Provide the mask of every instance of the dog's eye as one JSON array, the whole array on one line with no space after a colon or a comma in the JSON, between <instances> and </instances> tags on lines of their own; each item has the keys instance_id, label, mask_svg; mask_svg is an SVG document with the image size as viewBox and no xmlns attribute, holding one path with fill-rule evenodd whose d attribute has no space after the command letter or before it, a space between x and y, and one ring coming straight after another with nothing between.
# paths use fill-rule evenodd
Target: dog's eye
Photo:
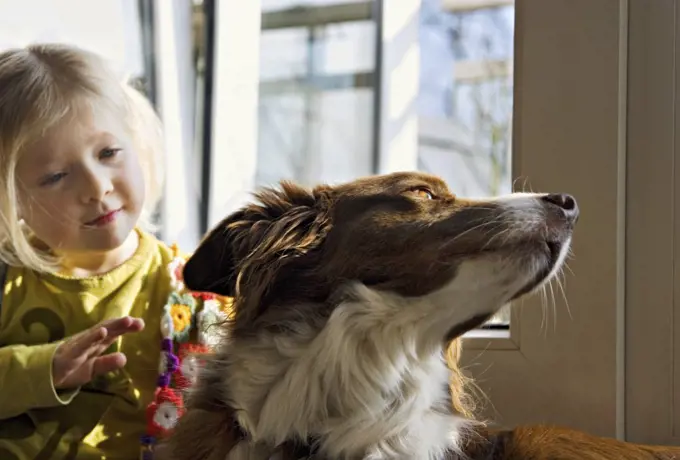
<instances>
[{"instance_id":1,"label":"dog's eye","mask_svg":"<svg viewBox=\"0 0 680 460\"><path fill-rule=\"evenodd\" d=\"M419 197L424 199L433 200L435 197L433 193L428 189L424 187L419 187L412 189L411 192Z\"/></svg>"}]
</instances>

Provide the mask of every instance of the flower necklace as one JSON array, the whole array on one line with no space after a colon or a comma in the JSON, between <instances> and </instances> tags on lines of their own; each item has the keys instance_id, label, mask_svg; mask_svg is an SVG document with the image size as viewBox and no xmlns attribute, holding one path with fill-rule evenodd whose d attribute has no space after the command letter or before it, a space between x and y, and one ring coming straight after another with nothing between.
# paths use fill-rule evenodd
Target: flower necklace
<instances>
[{"instance_id":1,"label":"flower necklace","mask_svg":"<svg viewBox=\"0 0 680 460\"><path fill-rule=\"evenodd\" d=\"M168 436L184 413L184 393L195 381L202 363L197 355L208 352L216 343L219 337L217 333L210 333L210 327L228 318L232 305L232 299L209 293L189 291L184 284L182 274L187 259L180 254L176 245L172 245L173 258L168 266L171 282L171 291L163 311L160 327L162 339L156 388L153 401L146 408L146 432L141 441L140 460L152 460L154 447L159 440Z\"/></svg>"}]
</instances>

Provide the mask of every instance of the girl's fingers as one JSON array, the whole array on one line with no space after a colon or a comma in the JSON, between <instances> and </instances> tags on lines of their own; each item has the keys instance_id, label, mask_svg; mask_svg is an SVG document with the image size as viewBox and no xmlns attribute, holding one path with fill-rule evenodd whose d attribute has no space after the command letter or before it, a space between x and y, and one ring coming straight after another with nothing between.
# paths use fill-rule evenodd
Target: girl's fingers
<instances>
[{"instance_id":1,"label":"girl's fingers","mask_svg":"<svg viewBox=\"0 0 680 460\"><path fill-rule=\"evenodd\" d=\"M144 325L143 321L140 319L134 319L130 318L130 321L120 322L123 324L117 324L107 330L108 331L106 337L97 343L93 344L88 351L88 356L91 357L98 356L106 350L123 335L132 332L137 332L143 329Z\"/></svg>"},{"instance_id":2,"label":"girl's fingers","mask_svg":"<svg viewBox=\"0 0 680 460\"><path fill-rule=\"evenodd\" d=\"M141 331L144 327L144 323L142 319L138 318L127 317L123 317L110 324L102 323L102 326L106 327L108 332L107 337L115 336L119 336L131 332L137 332Z\"/></svg>"},{"instance_id":3,"label":"girl's fingers","mask_svg":"<svg viewBox=\"0 0 680 460\"><path fill-rule=\"evenodd\" d=\"M122 334L116 335L107 335L107 337L89 349L89 356L95 356L99 355L104 352L115 342L119 339Z\"/></svg>"},{"instance_id":4,"label":"girl's fingers","mask_svg":"<svg viewBox=\"0 0 680 460\"><path fill-rule=\"evenodd\" d=\"M104 327L98 326L85 331L64 343L62 346L67 349L64 350L65 358L73 360L87 354L92 347L100 342L108 336L108 330Z\"/></svg>"},{"instance_id":5,"label":"girl's fingers","mask_svg":"<svg viewBox=\"0 0 680 460\"><path fill-rule=\"evenodd\" d=\"M126 357L123 353L117 352L95 358L93 363L92 372L92 377L105 374L107 373L118 370L124 367L126 363Z\"/></svg>"},{"instance_id":6,"label":"girl's fingers","mask_svg":"<svg viewBox=\"0 0 680 460\"><path fill-rule=\"evenodd\" d=\"M127 316L104 321L98 325L80 334L64 344L68 347L65 354L67 358L74 360L84 356L92 356L101 353L119 337L125 333L141 331L144 327L143 320Z\"/></svg>"},{"instance_id":7,"label":"girl's fingers","mask_svg":"<svg viewBox=\"0 0 680 460\"><path fill-rule=\"evenodd\" d=\"M142 319L130 319L130 321L107 329L107 336L97 344L95 348L98 349L92 355L101 353L105 350L121 336L125 334L141 331L144 326Z\"/></svg>"}]
</instances>

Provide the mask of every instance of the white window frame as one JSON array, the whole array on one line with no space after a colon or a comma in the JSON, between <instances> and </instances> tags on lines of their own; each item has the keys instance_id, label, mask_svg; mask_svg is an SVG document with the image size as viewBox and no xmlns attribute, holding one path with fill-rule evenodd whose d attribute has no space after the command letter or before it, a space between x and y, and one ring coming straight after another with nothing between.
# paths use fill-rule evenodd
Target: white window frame
<instances>
[{"instance_id":1,"label":"white window frame","mask_svg":"<svg viewBox=\"0 0 680 460\"><path fill-rule=\"evenodd\" d=\"M195 95L193 91L194 71L192 63L192 54L191 3L184 0L153 0L155 76L156 100L157 110L164 126L165 155L163 167L165 177L163 195L161 203L161 218L160 233L161 239L171 244L176 243L183 251L193 251L200 238L199 233L198 196L195 170L196 166L194 147L194 119Z\"/></svg>"},{"instance_id":2,"label":"white window frame","mask_svg":"<svg viewBox=\"0 0 680 460\"><path fill-rule=\"evenodd\" d=\"M210 160L208 228L213 227L229 213L237 209L249 198L255 182L257 155L257 138L260 42L261 4L259 0L236 1L215 1L215 29L214 50L215 67L213 81Z\"/></svg>"}]
</instances>

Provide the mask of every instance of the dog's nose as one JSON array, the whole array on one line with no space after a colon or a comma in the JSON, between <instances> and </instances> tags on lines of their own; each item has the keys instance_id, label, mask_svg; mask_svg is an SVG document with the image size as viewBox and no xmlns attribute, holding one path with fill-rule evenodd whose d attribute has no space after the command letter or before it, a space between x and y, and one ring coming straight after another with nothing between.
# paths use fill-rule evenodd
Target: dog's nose
<instances>
[{"instance_id":1,"label":"dog's nose","mask_svg":"<svg viewBox=\"0 0 680 460\"><path fill-rule=\"evenodd\" d=\"M578 205L576 199L572 195L566 194L549 194L542 197L544 201L560 208L564 214L569 220L576 221L579 215L579 210Z\"/></svg>"}]
</instances>

